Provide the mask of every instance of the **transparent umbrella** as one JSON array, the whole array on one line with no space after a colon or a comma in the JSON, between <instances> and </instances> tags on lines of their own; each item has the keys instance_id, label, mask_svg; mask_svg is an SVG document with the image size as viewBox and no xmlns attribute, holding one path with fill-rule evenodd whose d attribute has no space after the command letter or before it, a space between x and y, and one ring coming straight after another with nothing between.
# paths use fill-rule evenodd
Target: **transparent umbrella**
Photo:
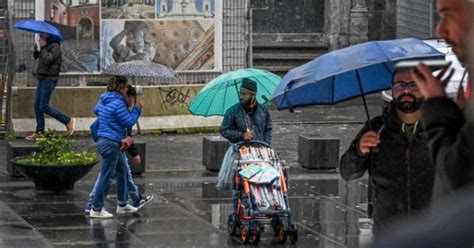
<instances>
[{"instance_id":1,"label":"transparent umbrella","mask_svg":"<svg viewBox=\"0 0 474 248\"><path fill-rule=\"evenodd\" d=\"M133 84L137 91L138 96L142 93L141 87L138 87L136 77L158 77L162 78L169 79L177 78L176 74L173 69L166 66L160 64L142 60L134 60L132 61L123 62L119 63L115 63L106 68L102 73L104 74L113 75L125 76L132 77ZM137 128L138 134L141 134L141 129L139 124L137 121Z\"/></svg>"},{"instance_id":2,"label":"transparent umbrella","mask_svg":"<svg viewBox=\"0 0 474 248\"><path fill-rule=\"evenodd\" d=\"M172 78L176 78L175 72L170 68L164 65L156 63L140 60L134 60L132 61L123 62L119 63L115 63L107 67L103 72L105 74L125 76L138 77L151 77Z\"/></svg>"}]
</instances>

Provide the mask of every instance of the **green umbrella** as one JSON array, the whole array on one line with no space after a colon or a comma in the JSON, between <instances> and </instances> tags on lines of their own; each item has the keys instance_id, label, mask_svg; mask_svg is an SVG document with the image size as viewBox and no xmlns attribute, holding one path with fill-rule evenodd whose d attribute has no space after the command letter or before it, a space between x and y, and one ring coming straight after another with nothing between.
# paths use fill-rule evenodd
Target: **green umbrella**
<instances>
[{"instance_id":1,"label":"green umbrella","mask_svg":"<svg viewBox=\"0 0 474 248\"><path fill-rule=\"evenodd\" d=\"M257 83L257 101L260 103L265 103L272 95L281 81L280 77L267 71L251 68L229 72L219 76L211 81L199 92L188 106L190 112L195 115L207 116L224 115L227 109L239 102L239 90L243 79L248 78Z\"/></svg>"}]
</instances>

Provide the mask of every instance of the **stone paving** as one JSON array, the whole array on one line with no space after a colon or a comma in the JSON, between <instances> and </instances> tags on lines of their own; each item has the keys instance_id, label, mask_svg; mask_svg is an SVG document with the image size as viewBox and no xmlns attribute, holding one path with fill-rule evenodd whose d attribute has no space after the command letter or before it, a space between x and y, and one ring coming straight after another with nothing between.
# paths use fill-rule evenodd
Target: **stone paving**
<instances>
[{"instance_id":1,"label":"stone paving","mask_svg":"<svg viewBox=\"0 0 474 248\"><path fill-rule=\"evenodd\" d=\"M206 171L202 164L202 134L182 135L167 134L159 136L144 136L136 138L147 142L147 166L145 174L134 178L142 193L155 195L155 200L132 216L116 217L109 220L91 220L84 213L84 205L97 175L98 165L85 177L77 183L73 191L61 194L35 191L32 183L27 179L11 178L6 171L6 141L0 141L0 222L0 247L227 247L243 246L239 239L227 235L227 217L231 212L231 192L215 190L216 174ZM268 225L263 229L260 247L363 247L372 240L371 225L366 213L366 194L367 180L363 179L349 183L344 182L335 171L317 171L304 169L297 164L297 141L300 134L323 137L335 137L341 140L340 152L345 150L365 119L361 99L333 106L306 108L293 113L272 111L274 122L274 148L290 167L290 182L289 195L293 217L297 224L299 239L296 245L279 245ZM369 96L370 113L374 116L381 112L380 94ZM77 138L75 146L83 150L95 150L91 138ZM115 211L115 197L112 193L105 204L108 210ZM115 192L113 186L110 192Z\"/></svg>"}]
</instances>

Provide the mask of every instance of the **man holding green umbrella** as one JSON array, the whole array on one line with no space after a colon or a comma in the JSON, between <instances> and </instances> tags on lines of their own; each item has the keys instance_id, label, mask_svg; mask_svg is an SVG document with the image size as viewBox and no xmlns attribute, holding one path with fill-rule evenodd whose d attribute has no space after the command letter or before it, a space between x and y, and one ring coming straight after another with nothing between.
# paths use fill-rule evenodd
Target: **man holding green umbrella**
<instances>
[{"instance_id":1,"label":"man holding green umbrella","mask_svg":"<svg viewBox=\"0 0 474 248\"><path fill-rule=\"evenodd\" d=\"M272 133L271 135L272 127L272 123L269 111L261 104L257 102L256 94L257 92L257 83L250 79L244 77L240 90L240 102L229 108L225 113L220 132L222 136L229 140L231 143L235 143L243 141L256 140L265 142L271 145Z\"/></svg>"}]
</instances>

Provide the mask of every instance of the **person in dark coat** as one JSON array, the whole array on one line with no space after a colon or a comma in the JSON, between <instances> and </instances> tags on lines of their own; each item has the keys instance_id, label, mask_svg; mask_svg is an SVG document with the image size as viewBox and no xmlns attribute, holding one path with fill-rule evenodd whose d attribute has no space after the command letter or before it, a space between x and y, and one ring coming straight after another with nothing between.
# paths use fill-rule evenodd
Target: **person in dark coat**
<instances>
[{"instance_id":1,"label":"person in dark coat","mask_svg":"<svg viewBox=\"0 0 474 248\"><path fill-rule=\"evenodd\" d=\"M421 110L431 158L435 162L436 168L435 188L433 197L436 197L432 210L419 217L411 223L404 223L394 229L384 237L380 238L372 247L379 247L429 248L440 247L474 247L474 237L471 232L474 228L474 168L474 104L472 96L472 84L470 97L461 110L459 105L447 98L444 88L449 79L442 80L438 77L432 77L430 69L423 65L417 67L418 73L413 73L414 79L426 99ZM468 45L472 43L467 32L469 24L473 26L474 12L474 2L465 0L437 0L436 4L440 20L438 27L438 36L445 39L452 47L453 51L466 68L473 65L468 63L467 56ZM470 73L471 80L474 73Z\"/></svg>"},{"instance_id":2,"label":"person in dark coat","mask_svg":"<svg viewBox=\"0 0 474 248\"><path fill-rule=\"evenodd\" d=\"M232 143L236 143L244 141L255 140L266 142L267 144L271 145L272 137L272 123L270 113L262 104L258 103L256 99L257 85L254 81L247 79L244 79L240 88L240 102L229 108L225 114L222 122L220 131L221 135Z\"/></svg>"},{"instance_id":3,"label":"person in dark coat","mask_svg":"<svg viewBox=\"0 0 474 248\"><path fill-rule=\"evenodd\" d=\"M54 36L42 32L40 35L39 43L40 49L35 44L33 56L35 60L35 66L33 69L33 75L38 79L38 83L35 96L34 107L36 122L36 128L35 132L25 138L28 140L36 140L39 134L45 131L45 119L44 114L48 114L55 119L65 125L68 136L73 134L75 127L75 119L68 116L62 113L58 110L49 106L51 96L56 86L59 76L62 60L62 55L59 40Z\"/></svg>"},{"instance_id":4,"label":"person in dark coat","mask_svg":"<svg viewBox=\"0 0 474 248\"><path fill-rule=\"evenodd\" d=\"M409 71L399 71L394 73L392 91L394 99L384 110L383 114L369 121L372 131L367 123L362 129L341 158L339 172L344 180L350 180L362 177L368 171L370 178L370 185L372 189L372 199L374 224L373 233L377 236L385 231L394 222L403 217L408 217L430 205L434 176L434 168L429 161L427 144L423 134L423 130L419 122L420 108L422 98L415 83L413 82Z\"/></svg>"},{"instance_id":5,"label":"person in dark coat","mask_svg":"<svg viewBox=\"0 0 474 248\"><path fill-rule=\"evenodd\" d=\"M443 72L435 78L427 66L422 64L417 67L417 73L412 73L415 81L426 100L421 109L423 123L428 141L430 157L436 166L436 177L433 195L435 200L441 199L457 190L474 183L474 103L472 97L463 105L465 115L462 109L446 95L445 88L450 79L450 75L442 80ZM449 43L460 62L467 68L467 44L468 39L467 30L469 22L468 1L462 0L437 0L437 8L440 19L437 32L439 37L444 39Z\"/></svg>"}]
</instances>

